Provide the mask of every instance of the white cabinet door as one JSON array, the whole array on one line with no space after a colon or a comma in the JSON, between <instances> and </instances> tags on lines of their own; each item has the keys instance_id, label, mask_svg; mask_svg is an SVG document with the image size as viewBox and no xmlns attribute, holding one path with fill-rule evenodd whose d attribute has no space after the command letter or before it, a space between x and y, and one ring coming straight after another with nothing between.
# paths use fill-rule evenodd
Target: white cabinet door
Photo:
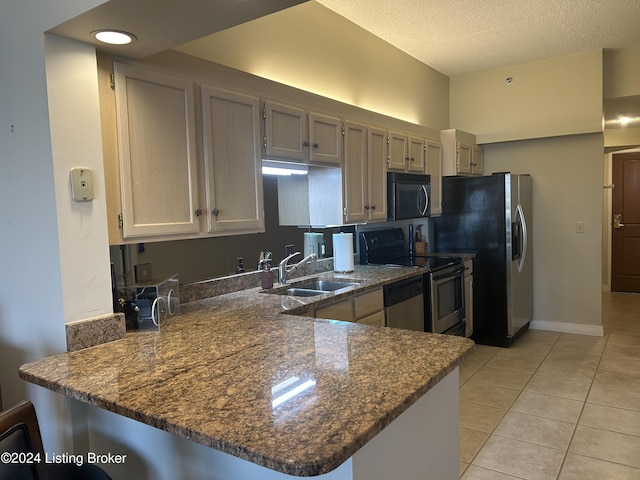
<instances>
[{"instance_id":1,"label":"white cabinet door","mask_svg":"<svg viewBox=\"0 0 640 480\"><path fill-rule=\"evenodd\" d=\"M344 122L344 180L345 218L345 222L362 222L367 220L370 207L368 199L368 187L367 176L368 174L366 148L366 130L364 125L351 122Z\"/></svg>"},{"instance_id":2,"label":"white cabinet door","mask_svg":"<svg viewBox=\"0 0 640 480\"><path fill-rule=\"evenodd\" d=\"M409 149L408 163L407 165L408 171L415 173L425 173L425 141L422 139L413 137L409 137L408 141Z\"/></svg>"},{"instance_id":3,"label":"white cabinet door","mask_svg":"<svg viewBox=\"0 0 640 480\"><path fill-rule=\"evenodd\" d=\"M431 140L426 140L426 173L430 175L431 211L432 216L442 214L442 144L439 142Z\"/></svg>"},{"instance_id":4,"label":"white cabinet door","mask_svg":"<svg viewBox=\"0 0 640 480\"><path fill-rule=\"evenodd\" d=\"M306 112L302 109L293 106L281 104L276 102L268 101L265 104L265 153L267 158L290 160L304 162L308 159Z\"/></svg>"},{"instance_id":5,"label":"white cabinet door","mask_svg":"<svg viewBox=\"0 0 640 480\"><path fill-rule=\"evenodd\" d=\"M114 68L119 158L120 164L123 238L198 233L200 228L198 215L198 197L196 131L194 105L194 84L188 80L148 70L135 66L115 63Z\"/></svg>"},{"instance_id":6,"label":"white cabinet door","mask_svg":"<svg viewBox=\"0 0 640 480\"><path fill-rule=\"evenodd\" d=\"M471 161L472 173L475 175L483 175L483 152L481 147L475 144L472 148L472 154Z\"/></svg>"},{"instance_id":7,"label":"white cabinet door","mask_svg":"<svg viewBox=\"0 0 640 480\"><path fill-rule=\"evenodd\" d=\"M307 113L304 109L271 101L266 101L264 106L265 118L265 157L269 159L292 161L302 163L337 165L342 165L342 142L341 119L311 112Z\"/></svg>"},{"instance_id":8,"label":"white cabinet door","mask_svg":"<svg viewBox=\"0 0 640 480\"><path fill-rule=\"evenodd\" d=\"M389 153L388 169L393 170L406 171L408 158L408 137L404 134L398 132L388 131Z\"/></svg>"},{"instance_id":9,"label":"white cabinet door","mask_svg":"<svg viewBox=\"0 0 640 480\"><path fill-rule=\"evenodd\" d=\"M316 163L338 165L342 165L342 142L341 119L314 113L308 113L309 137L309 142L307 143L309 151L309 162Z\"/></svg>"},{"instance_id":10,"label":"white cabinet door","mask_svg":"<svg viewBox=\"0 0 640 480\"><path fill-rule=\"evenodd\" d=\"M367 146L368 158L368 185L369 211L369 221L387 221L387 182L388 150L387 135L385 130L370 127L368 130L368 142Z\"/></svg>"},{"instance_id":11,"label":"white cabinet door","mask_svg":"<svg viewBox=\"0 0 640 480\"><path fill-rule=\"evenodd\" d=\"M389 158L388 169L393 170L416 173L425 173L425 141L421 138L415 137L399 132L389 131Z\"/></svg>"},{"instance_id":12,"label":"white cabinet door","mask_svg":"<svg viewBox=\"0 0 640 480\"><path fill-rule=\"evenodd\" d=\"M457 146L457 155L456 172L459 174L472 174L472 162L471 158L472 150L472 145L467 144L459 142Z\"/></svg>"},{"instance_id":13,"label":"white cabinet door","mask_svg":"<svg viewBox=\"0 0 640 480\"><path fill-rule=\"evenodd\" d=\"M208 232L231 231L247 233L264 231L264 220L261 167L260 126L260 105L259 98L204 86L201 90L203 136L205 167Z\"/></svg>"}]
</instances>

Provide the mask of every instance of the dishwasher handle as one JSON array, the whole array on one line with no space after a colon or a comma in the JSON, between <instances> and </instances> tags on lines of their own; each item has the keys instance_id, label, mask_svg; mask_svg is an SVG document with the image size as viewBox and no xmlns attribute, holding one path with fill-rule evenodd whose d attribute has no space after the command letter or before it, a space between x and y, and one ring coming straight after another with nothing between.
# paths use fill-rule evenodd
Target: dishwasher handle
<instances>
[{"instance_id":1,"label":"dishwasher handle","mask_svg":"<svg viewBox=\"0 0 640 480\"><path fill-rule=\"evenodd\" d=\"M411 298L421 295L423 295L424 289L423 276L413 277L409 279L392 283L383 287L384 301L384 306L387 307L397 304Z\"/></svg>"}]
</instances>

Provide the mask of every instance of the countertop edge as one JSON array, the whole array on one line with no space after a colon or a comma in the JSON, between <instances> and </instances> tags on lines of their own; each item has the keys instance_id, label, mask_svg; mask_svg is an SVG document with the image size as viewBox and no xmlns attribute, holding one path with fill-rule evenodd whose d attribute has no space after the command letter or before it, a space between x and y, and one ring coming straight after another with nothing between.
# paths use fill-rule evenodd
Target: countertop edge
<instances>
[{"instance_id":1,"label":"countertop edge","mask_svg":"<svg viewBox=\"0 0 640 480\"><path fill-rule=\"evenodd\" d=\"M281 461L239 445L236 445L198 433L192 429L175 424L156 417L144 414L113 402L106 401L97 396L64 387L59 381L46 379L29 372L28 367L37 361L22 365L19 369L19 375L21 379L93 406L115 413L176 435L183 438L285 474L302 477L317 476L331 472L351 457L385 428L455 369L474 348L475 344L470 344L459 353L458 358L442 368L430 378L426 384L420 386L399 405L395 409L391 410L366 432L361 435L351 444L343 446L342 451L328 458L321 458L306 462L289 462Z\"/></svg>"}]
</instances>

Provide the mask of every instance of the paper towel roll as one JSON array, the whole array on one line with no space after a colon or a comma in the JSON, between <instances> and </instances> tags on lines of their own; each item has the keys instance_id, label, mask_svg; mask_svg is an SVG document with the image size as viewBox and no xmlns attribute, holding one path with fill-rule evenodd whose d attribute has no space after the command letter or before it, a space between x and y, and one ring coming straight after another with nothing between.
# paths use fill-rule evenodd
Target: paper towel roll
<instances>
[{"instance_id":1,"label":"paper towel roll","mask_svg":"<svg viewBox=\"0 0 640 480\"><path fill-rule=\"evenodd\" d=\"M334 271L339 272L352 272L354 269L353 235L352 233L340 233L338 234L333 234L334 267Z\"/></svg>"},{"instance_id":2,"label":"paper towel roll","mask_svg":"<svg viewBox=\"0 0 640 480\"><path fill-rule=\"evenodd\" d=\"M312 253L317 254L319 259L320 255L318 244L323 241L323 233L308 232L304 232L304 255L305 257Z\"/></svg>"}]
</instances>

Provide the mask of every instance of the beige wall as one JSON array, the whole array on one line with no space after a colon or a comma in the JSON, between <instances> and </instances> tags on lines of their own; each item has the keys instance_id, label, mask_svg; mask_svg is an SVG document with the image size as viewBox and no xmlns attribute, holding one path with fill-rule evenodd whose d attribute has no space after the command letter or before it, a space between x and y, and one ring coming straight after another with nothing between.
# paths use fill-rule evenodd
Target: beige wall
<instances>
[{"instance_id":1,"label":"beige wall","mask_svg":"<svg viewBox=\"0 0 640 480\"><path fill-rule=\"evenodd\" d=\"M534 274L534 321L589 325L601 325L601 317L602 187L603 178L602 157L603 143L602 134L588 134L490 144L485 146L485 172L508 171L515 173L531 173L533 181L533 230L532 247ZM576 221L584 221L584 233L576 233Z\"/></svg>"},{"instance_id":2,"label":"beige wall","mask_svg":"<svg viewBox=\"0 0 640 480\"><path fill-rule=\"evenodd\" d=\"M177 50L349 104L439 130L449 128L449 78L416 60L315 2L308 2L181 46Z\"/></svg>"},{"instance_id":3,"label":"beige wall","mask_svg":"<svg viewBox=\"0 0 640 480\"><path fill-rule=\"evenodd\" d=\"M623 49L607 50L604 51L604 99L632 96L633 95L640 95L640 46Z\"/></svg>"},{"instance_id":4,"label":"beige wall","mask_svg":"<svg viewBox=\"0 0 640 480\"><path fill-rule=\"evenodd\" d=\"M455 77L451 77L451 127L475 133L479 143L487 143L597 132L602 131L602 50L595 50L552 59ZM507 76L512 78L511 84L506 83Z\"/></svg>"},{"instance_id":5,"label":"beige wall","mask_svg":"<svg viewBox=\"0 0 640 480\"><path fill-rule=\"evenodd\" d=\"M632 146L640 145L640 128L612 128L604 130L604 137L605 145L608 149L610 151L614 149L628 148Z\"/></svg>"}]
</instances>

